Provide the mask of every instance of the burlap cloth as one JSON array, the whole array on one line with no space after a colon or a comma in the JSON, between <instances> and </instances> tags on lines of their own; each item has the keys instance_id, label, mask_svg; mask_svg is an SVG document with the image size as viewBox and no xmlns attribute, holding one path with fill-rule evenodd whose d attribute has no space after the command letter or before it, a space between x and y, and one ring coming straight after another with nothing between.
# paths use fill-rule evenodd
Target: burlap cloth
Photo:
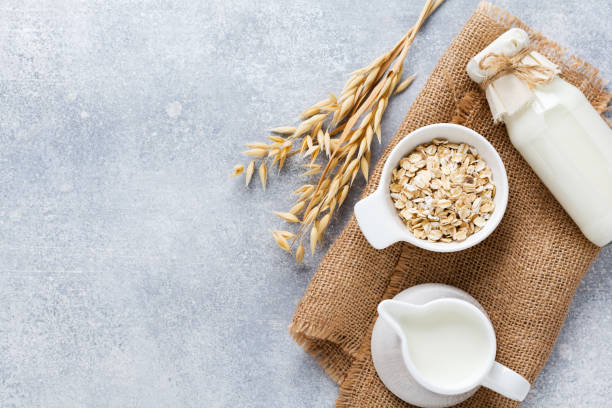
<instances>
[{"instance_id":1,"label":"burlap cloth","mask_svg":"<svg viewBox=\"0 0 612 408\"><path fill-rule=\"evenodd\" d=\"M487 3L481 3L441 58L393 139L387 147L363 192L364 197L374 191L377 186L385 158L398 141L413 130L428 124L451 121L463 97L472 94L468 109L464 109L458 120L486 137L500 153L508 173L510 196L505 216L495 232L482 243L468 250L455 253L432 253L401 242L378 252L367 243L353 217L324 258L296 310L289 330L296 341L315 357L325 370L340 386L336 407L403 407L408 406L389 392L377 377L370 355L370 338L378 303L413 285L430 282L447 283L471 293L486 309L496 330L498 343L497 360L520 373L533 383L552 349L578 284L599 252L599 248L588 241L510 143L504 126L494 124L484 95L468 77L465 70L468 60L510 27L518 26L529 33L536 49L560 66L563 78L581 89L599 113L606 108L611 95L603 89L604 84L594 67L567 53L559 46L523 24L514 16ZM483 388L460 407L515 407L519 404Z\"/></svg>"}]
</instances>

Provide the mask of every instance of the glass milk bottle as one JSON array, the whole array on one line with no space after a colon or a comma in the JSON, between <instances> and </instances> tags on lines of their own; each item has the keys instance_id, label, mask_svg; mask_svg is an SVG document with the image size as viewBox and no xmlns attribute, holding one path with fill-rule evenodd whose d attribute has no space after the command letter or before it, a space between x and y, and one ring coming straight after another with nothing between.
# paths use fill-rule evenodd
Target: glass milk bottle
<instances>
[{"instance_id":1,"label":"glass milk bottle","mask_svg":"<svg viewBox=\"0 0 612 408\"><path fill-rule=\"evenodd\" d=\"M530 49L528 34L521 29L513 28L502 35L473 58L467 65L467 71L471 79L483 86L494 120L504 122L512 143L559 202L589 240L600 247L612 242L612 130L594 109L580 90L557 76L559 71L556 65L537 52ZM534 65L542 68L533 70Z\"/></svg>"}]
</instances>

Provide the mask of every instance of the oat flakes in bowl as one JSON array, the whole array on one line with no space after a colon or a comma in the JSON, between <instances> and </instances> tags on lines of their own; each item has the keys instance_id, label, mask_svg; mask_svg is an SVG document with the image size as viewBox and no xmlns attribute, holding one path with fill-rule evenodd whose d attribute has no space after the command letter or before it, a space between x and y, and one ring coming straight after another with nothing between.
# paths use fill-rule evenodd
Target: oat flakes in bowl
<instances>
[{"instance_id":1,"label":"oat flakes in bowl","mask_svg":"<svg viewBox=\"0 0 612 408\"><path fill-rule=\"evenodd\" d=\"M393 169L389 188L391 197L401 219L415 237L424 240L446 242L463 241L471 235L481 230L495 209L494 199L496 190L491 170L475 148L465 143L450 143L444 139L434 139L431 143L419 145L405 157L400 160L398 166Z\"/></svg>"}]
</instances>

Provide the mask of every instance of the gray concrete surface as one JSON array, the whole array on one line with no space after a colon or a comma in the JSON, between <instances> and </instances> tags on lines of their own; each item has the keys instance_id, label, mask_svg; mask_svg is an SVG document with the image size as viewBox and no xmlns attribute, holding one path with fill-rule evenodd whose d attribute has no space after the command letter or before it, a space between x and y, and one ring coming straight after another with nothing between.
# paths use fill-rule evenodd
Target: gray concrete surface
<instances>
[{"instance_id":1,"label":"gray concrete surface","mask_svg":"<svg viewBox=\"0 0 612 408\"><path fill-rule=\"evenodd\" d=\"M287 334L287 324L321 256L310 258L299 268L270 240L268 230L280 225L270 211L288 208L288 193L299 184L296 177L272 177L267 193L227 178L245 142L264 138L266 128L292 122L304 107L341 86L347 73L365 64L392 45L416 20L422 1L207 1L3 0L0 4L0 407L332 407L338 388ZM605 249L580 286L555 350L524 406L609 407L612 353L611 287L612 247ZM604 77L612 78L609 23L612 17L609 1L544 2L503 0L498 3L522 16L525 21L600 67ZM437 60L478 2L465 0L448 0L419 34L404 68L419 75L413 87L393 101L383 125L383 140L389 140ZM339 218L331 227L325 245L332 241L347 220L360 183Z\"/></svg>"}]
</instances>

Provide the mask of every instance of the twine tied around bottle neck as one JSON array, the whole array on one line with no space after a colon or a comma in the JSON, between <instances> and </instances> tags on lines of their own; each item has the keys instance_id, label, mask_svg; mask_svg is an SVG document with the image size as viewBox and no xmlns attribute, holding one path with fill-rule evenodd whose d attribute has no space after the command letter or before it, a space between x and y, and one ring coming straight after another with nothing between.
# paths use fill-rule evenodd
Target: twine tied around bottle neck
<instances>
[{"instance_id":1,"label":"twine tied around bottle neck","mask_svg":"<svg viewBox=\"0 0 612 408\"><path fill-rule=\"evenodd\" d=\"M556 74L556 70L552 68L537 64L526 64L521 60L534 50L528 47L510 58L503 54L489 53L480 60L478 67L484 71L490 70L494 73L489 76L479 84L484 91L494 81L500 77L508 74L512 74L526 83L531 90L538 85L545 84L553 80Z\"/></svg>"}]
</instances>

